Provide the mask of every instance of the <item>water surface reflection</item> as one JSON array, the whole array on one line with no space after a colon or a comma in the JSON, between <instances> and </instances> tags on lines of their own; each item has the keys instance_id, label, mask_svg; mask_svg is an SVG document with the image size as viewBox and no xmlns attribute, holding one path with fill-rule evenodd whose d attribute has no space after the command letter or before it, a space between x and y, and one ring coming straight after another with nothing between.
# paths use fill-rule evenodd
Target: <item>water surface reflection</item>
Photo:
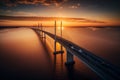
<instances>
[{"instance_id":1,"label":"water surface reflection","mask_svg":"<svg viewBox=\"0 0 120 80\"><path fill-rule=\"evenodd\" d=\"M52 80L99 80L99 77L87 67L76 57L74 57L75 63L76 61L75 65L71 66L65 66L64 64L66 61L66 51L64 47L63 49L65 52L64 54L53 55L54 45L54 40L47 36L46 35L46 39L44 38L41 39L38 34L36 34L33 30L25 28L19 28L15 29L8 29L0 30L0 64L1 76L4 80L9 79L21 80L22 79L29 79L34 80L38 79L47 80L45 79ZM111 29L107 28L100 28L95 29L87 28L64 28L63 35L64 38L70 40L80 46L89 50L95 54L111 62L117 66L119 67L120 65L119 61L120 59L120 48L120 42L119 44L120 38L120 28L115 28ZM53 28L46 28L46 30L52 33L53 33ZM61 44L57 43L57 50L60 50L60 45ZM59 30L57 34L59 35Z\"/></svg>"},{"instance_id":2,"label":"water surface reflection","mask_svg":"<svg viewBox=\"0 0 120 80\"><path fill-rule=\"evenodd\" d=\"M51 64L46 51L43 47L42 44L39 39L35 32L33 30L25 28L20 28L16 29L5 29L0 31L0 66L1 64L0 68L1 78L5 79L3 80L10 79L10 80L13 79L17 80L28 79L50 79L51 77L51 73L52 69ZM46 76L48 77L45 77Z\"/></svg>"}]
</instances>

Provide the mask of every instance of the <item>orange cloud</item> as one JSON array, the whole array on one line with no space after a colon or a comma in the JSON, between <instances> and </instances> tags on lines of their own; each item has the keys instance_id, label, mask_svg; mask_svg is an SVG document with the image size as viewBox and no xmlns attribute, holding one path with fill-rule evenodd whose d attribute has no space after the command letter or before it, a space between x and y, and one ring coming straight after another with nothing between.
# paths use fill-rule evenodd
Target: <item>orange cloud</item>
<instances>
[{"instance_id":1,"label":"orange cloud","mask_svg":"<svg viewBox=\"0 0 120 80\"><path fill-rule=\"evenodd\" d=\"M48 21L61 20L72 22L78 22L87 23L85 22L89 23L87 22L92 23L107 23L103 21L92 20L84 18L75 18L61 17L36 17L22 16L5 16L1 15L0 18L0 20L16 20L14 21L18 20L19 22L19 20L26 21ZM18 12L20 14L28 14L30 13Z\"/></svg>"},{"instance_id":2,"label":"orange cloud","mask_svg":"<svg viewBox=\"0 0 120 80\"><path fill-rule=\"evenodd\" d=\"M1 2L3 3L7 6L11 7L12 6L16 6L20 4L27 4L25 5L29 4L34 5L35 4L39 4L47 6L52 5L58 6L63 3L67 1L68 0L5 0Z\"/></svg>"}]
</instances>

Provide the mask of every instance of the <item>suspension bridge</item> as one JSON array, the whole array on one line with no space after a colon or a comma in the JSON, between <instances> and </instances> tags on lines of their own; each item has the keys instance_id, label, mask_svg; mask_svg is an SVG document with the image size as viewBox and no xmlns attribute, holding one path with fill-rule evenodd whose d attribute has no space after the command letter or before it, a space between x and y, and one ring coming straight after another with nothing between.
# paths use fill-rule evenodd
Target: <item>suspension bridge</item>
<instances>
[{"instance_id":1,"label":"suspension bridge","mask_svg":"<svg viewBox=\"0 0 120 80\"><path fill-rule=\"evenodd\" d=\"M54 40L54 55L59 54L63 54L64 52L62 48L63 45L66 50L67 54L66 54L67 56L65 65L69 66L74 64L75 63L74 59L74 55L75 56L79 59L85 64L92 70L100 77L101 77L102 80L120 80L120 69L118 68L117 68L110 63L106 61L98 56L97 56L94 54L79 46L70 41L63 38L62 37L62 21L61 24L61 37L56 35L56 20L55 23L55 28L54 26L55 31L54 34L51 33L43 30L42 28L42 24L40 28L32 27L33 30L38 34L42 33L42 38L46 38L46 35L50 37ZM60 51L56 51L56 42L60 43L62 46L61 45L61 49Z\"/></svg>"}]
</instances>

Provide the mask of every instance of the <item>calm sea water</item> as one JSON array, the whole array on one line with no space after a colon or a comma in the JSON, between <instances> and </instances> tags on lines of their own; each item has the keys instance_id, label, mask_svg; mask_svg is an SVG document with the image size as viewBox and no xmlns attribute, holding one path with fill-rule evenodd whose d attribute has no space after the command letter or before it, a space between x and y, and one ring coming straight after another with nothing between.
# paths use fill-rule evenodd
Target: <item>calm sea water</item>
<instances>
[{"instance_id":1,"label":"calm sea water","mask_svg":"<svg viewBox=\"0 0 120 80\"><path fill-rule=\"evenodd\" d=\"M0 61L1 79L13 79L18 80L25 79L29 79L33 80L38 79L42 79L47 80L45 79L52 80L100 80L100 78L77 58L78 57L74 57L75 63L76 61L75 65L68 67L67 68L64 64L66 61L66 51L64 48L65 53L63 55L59 54L55 56L53 53L54 42L48 35L46 40L40 39L36 33L33 30L25 28L16 28L14 29L4 29L0 30ZM96 55L101 57L115 65L115 66L120 67L120 42L120 28L64 28L63 31L63 37L88 50L92 52ZM54 33L54 29L52 28L45 28L45 30ZM60 50L60 44L57 44L57 50ZM57 35L60 35L60 31L61 30L57 29Z\"/></svg>"}]
</instances>

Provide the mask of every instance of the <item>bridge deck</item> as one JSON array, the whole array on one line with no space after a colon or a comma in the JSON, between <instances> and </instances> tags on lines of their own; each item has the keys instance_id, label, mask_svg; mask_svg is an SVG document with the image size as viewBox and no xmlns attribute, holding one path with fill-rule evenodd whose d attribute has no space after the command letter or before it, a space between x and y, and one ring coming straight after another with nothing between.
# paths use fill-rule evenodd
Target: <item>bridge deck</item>
<instances>
[{"instance_id":1,"label":"bridge deck","mask_svg":"<svg viewBox=\"0 0 120 80\"><path fill-rule=\"evenodd\" d=\"M117 68L108 62L101 58L82 48L72 42L58 36L56 36L56 41L63 45L66 49L74 55L78 57L82 62L83 60L83 64L84 63L95 72L104 80L120 80L120 75L119 77L120 73L120 69L118 68ZM55 37L55 35L45 31L42 31L43 32L49 36L54 39ZM42 30L37 29L35 29L40 31Z\"/></svg>"}]
</instances>

